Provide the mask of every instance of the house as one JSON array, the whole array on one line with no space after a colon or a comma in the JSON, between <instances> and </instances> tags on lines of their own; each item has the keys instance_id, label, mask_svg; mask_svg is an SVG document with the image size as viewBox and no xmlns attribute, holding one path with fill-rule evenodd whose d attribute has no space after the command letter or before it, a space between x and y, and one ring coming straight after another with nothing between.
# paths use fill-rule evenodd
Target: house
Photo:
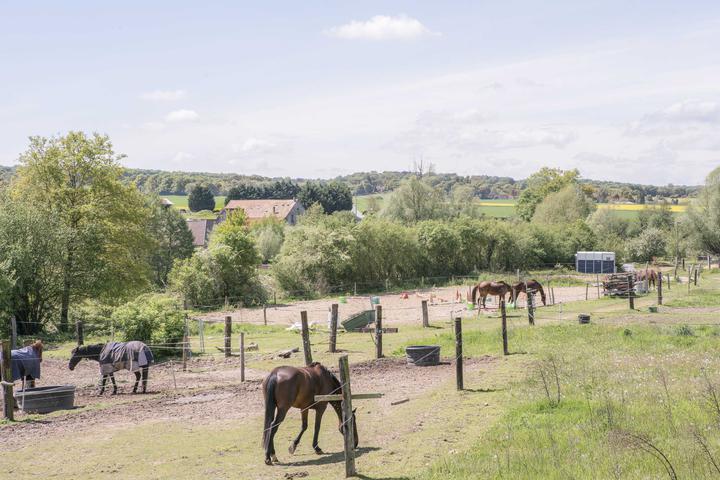
<instances>
[{"instance_id":1,"label":"house","mask_svg":"<svg viewBox=\"0 0 720 480\"><path fill-rule=\"evenodd\" d=\"M219 223L225 220L230 212L239 209L243 210L249 223L255 222L265 218L272 217L285 221L290 225L294 225L297 223L299 216L303 214L305 210L301 203L294 199L265 199L261 200L230 200L220 214L217 221Z\"/></svg>"},{"instance_id":2,"label":"house","mask_svg":"<svg viewBox=\"0 0 720 480\"><path fill-rule=\"evenodd\" d=\"M196 247L206 247L208 242L210 233L215 225L215 221L206 219L187 219L187 225L193 236L193 245Z\"/></svg>"}]
</instances>

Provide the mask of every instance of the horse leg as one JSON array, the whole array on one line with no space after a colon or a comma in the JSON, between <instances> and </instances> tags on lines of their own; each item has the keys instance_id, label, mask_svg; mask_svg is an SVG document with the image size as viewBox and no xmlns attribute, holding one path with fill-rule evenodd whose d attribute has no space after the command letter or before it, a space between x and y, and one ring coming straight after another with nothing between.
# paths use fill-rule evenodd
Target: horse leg
<instances>
[{"instance_id":1,"label":"horse leg","mask_svg":"<svg viewBox=\"0 0 720 480\"><path fill-rule=\"evenodd\" d=\"M319 455L323 453L318 444L318 440L320 429L322 417L326 408L325 406L316 409L315 415L315 421L313 439L313 446L315 453Z\"/></svg>"},{"instance_id":2,"label":"horse leg","mask_svg":"<svg viewBox=\"0 0 720 480\"><path fill-rule=\"evenodd\" d=\"M288 409L278 407L277 413L271 429L270 434L268 445L268 454L270 455L271 461L277 463L278 461L275 451L274 444L274 437L278 429L280 424L284 419L287 413Z\"/></svg>"},{"instance_id":3,"label":"horse leg","mask_svg":"<svg viewBox=\"0 0 720 480\"><path fill-rule=\"evenodd\" d=\"M134 394L138 393L137 392L137 390L141 377L140 371L136 371L137 372L134 372L135 377L135 381L132 392Z\"/></svg>"},{"instance_id":4,"label":"horse leg","mask_svg":"<svg viewBox=\"0 0 720 480\"><path fill-rule=\"evenodd\" d=\"M114 373L110 373L109 376L111 380L113 386L113 390L112 395L116 395L117 393L117 387L114 375Z\"/></svg>"},{"instance_id":5,"label":"horse leg","mask_svg":"<svg viewBox=\"0 0 720 480\"><path fill-rule=\"evenodd\" d=\"M107 377L107 375L102 375L101 383L101 387L99 392L99 396L101 396L104 394Z\"/></svg>"},{"instance_id":6,"label":"horse leg","mask_svg":"<svg viewBox=\"0 0 720 480\"><path fill-rule=\"evenodd\" d=\"M303 434L307 429L308 425L308 411L309 410L305 409L301 411L301 429L298 435L295 439L291 444L289 448L289 452L291 455L295 453L296 448L300 441Z\"/></svg>"},{"instance_id":7,"label":"horse leg","mask_svg":"<svg viewBox=\"0 0 720 480\"><path fill-rule=\"evenodd\" d=\"M142 370L142 393L145 394L146 392L147 384L149 373L149 367L143 367Z\"/></svg>"}]
</instances>

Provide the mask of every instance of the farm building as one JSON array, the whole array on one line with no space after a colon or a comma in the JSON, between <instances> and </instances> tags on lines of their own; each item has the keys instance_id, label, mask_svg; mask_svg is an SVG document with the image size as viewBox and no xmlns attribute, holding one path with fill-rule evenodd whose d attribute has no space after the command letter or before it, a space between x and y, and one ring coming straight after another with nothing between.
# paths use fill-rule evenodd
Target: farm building
<instances>
[{"instance_id":1,"label":"farm building","mask_svg":"<svg viewBox=\"0 0 720 480\"><path fill-rule=\"evenodd\" d=\"M615 252L577 252L575 256L576 258L576 271L582 273L616 273L615 258Z\"/></svg>"},{"instance_id":2,"label":"farm building","mask_svg":"<svg viewBox=\"0 0 720 480\"><path fill-rule=\"evenodd\" d=\"M209 239L209 236L215 224L215 220L199 219L187 219L187 225L193 236L193 245L196 247L206 247Z\"/></svg>"},{"instance_id":3,"label":"farm building","mask_svg":"<svg viewBox=\"0 0 720 480\"><path fill-rule=\"evenodd\" d=\"M284 221L291 225L295 225L300 215L304 213L304 208L301 203L293 199L265 199L261 200L231 200L220 213L217 222L222 222L227 218L227 214L237 209L242 209L245 213L248 222L258 221L264 218L273 217Z\"/></svg>"}]
</instances>

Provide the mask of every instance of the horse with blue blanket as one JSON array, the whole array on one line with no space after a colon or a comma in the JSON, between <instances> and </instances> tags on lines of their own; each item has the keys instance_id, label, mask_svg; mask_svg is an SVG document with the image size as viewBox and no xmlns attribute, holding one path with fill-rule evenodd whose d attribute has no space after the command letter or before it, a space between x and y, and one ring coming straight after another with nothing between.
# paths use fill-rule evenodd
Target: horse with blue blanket
<instances>
[{"instance_id":1,"label":"horse with blue blanket","mask_svg":"<svg viewBox=\"0 0 720 480\"><path fill-rule=\"evenodd\" d=\"M14 382L18 380L22 380L24 386L26 381L30 382L30 387L34 387L35 380L40 378L40 364L42 361L43 346L42 341L38 340L23 348L11 350L11 379L3 379Z\"/></svg>"},{"instance_id":2,"label":"horse with blue blanket","mask_svg":"<svg viewBox=\"0 0 720 480\"><path fill-rule=\"evenodd\" d=\"M105 344L97 344L80 346L72 350L72 355L68 367L72 371L83 358L99 362L101 375L101 387L98 395L103 395L107 378L110 378L113 386L113 395L117 394L117 387L114 372L125 369L134 373L136 378L132 393L137 393L139 383L142 377L142 394L146 393L147 382L149 373L149 366L154 360L152 352L147 345L139 341L132 341L128 342L112 342Z\"/></svg>"}]
</instances>

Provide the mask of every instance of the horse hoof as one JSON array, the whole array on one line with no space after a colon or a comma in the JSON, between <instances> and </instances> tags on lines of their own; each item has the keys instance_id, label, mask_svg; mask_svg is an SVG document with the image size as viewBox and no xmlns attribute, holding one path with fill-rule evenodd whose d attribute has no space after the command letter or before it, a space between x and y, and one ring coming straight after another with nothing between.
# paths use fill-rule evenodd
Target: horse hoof
<instances>
[{"instance_id":1,"label":"horse hoof","mask_svg":"<svg viewBox=\"0 0 720 480\"><path fill-rule=\"evenodd\" d=\"M270 458L266 458L265 460L265 464L269 466L272 466L273 464L272 460Z\"/></svg>"},{"instance_id":2,"label":"horse hoof","mask_svg":"<svg viewBox=\"0 0 720 480\"><path fill-rule=\"evenodd\" d=\"M279 462L277 458L276 455L271 455L271 458L272 462L276 463L280 463Z\"/></svg>"},{"instance_id":3,"label":"horse hoof","mask_svg":"<svg viewBox=\"0 0 720 480\"><path fill-rule=\"evenodd\" d=\"M314 449L316 454L320 455L324 454L324 453L321 448L317 447Z\"/></svg>"},{"instance_id":4,"label":"horse hoof","mask_svg":"<svg viewBox=\"0 0 720 480\"><path fill-rule=\"evenodd\" d=\"M293 455L296 449L296 448L295 444L291 444L289 447L288 452L289 450L290 455Z\"/></svg>"}]
</instances>

